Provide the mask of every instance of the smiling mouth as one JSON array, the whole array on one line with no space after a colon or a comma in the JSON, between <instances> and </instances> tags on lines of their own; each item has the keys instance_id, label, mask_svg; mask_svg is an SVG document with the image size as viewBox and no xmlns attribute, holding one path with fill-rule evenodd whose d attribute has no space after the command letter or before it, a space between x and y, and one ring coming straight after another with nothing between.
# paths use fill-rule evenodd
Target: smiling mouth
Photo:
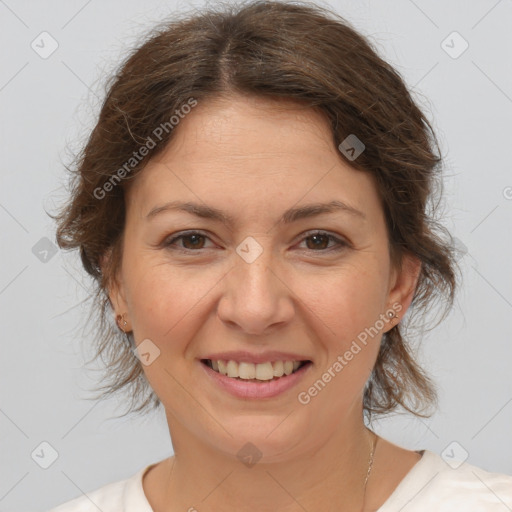
<instances>
[{"instance_id":1,"label":"smiling mouth","mask_svg":"<svg viewBox=\"0 0 512 512\"><path fill-rule=\"evenodd\" d=\"M307 364L311 363L311 361L276 361L254 364L254 363L218 360L203 359L200 361L214 371L221 374L234 379L248 381L259 382L276 380L294 373Z\"/></svg>"}]
</instances>

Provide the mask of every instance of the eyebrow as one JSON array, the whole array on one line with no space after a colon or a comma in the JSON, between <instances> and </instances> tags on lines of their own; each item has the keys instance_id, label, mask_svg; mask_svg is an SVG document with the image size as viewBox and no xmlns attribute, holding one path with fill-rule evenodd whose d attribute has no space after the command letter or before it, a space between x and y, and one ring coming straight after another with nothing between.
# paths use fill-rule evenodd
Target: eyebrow
<instances>
[{"instance_id":1,"label":"eyebrow","mask_svg":"<svg viewBox=\"0 0 512 512\"><path fill-rule=\"evenodd\" d=\"M342 212L366 221L366 215L361 211L339 200L334 200L327 203L315 203L295 208L292 208L284 212L278 223L288 224L303 219L308 218L327 213ZM155 207L146 215L146 219L150 220L162 212L175 211L183 211L192 214L201 218L219 221L227 225L234 225L234 218L221 210L202 204L190 202L172 201L159 206Z\"/></svg>"}]
</instances>

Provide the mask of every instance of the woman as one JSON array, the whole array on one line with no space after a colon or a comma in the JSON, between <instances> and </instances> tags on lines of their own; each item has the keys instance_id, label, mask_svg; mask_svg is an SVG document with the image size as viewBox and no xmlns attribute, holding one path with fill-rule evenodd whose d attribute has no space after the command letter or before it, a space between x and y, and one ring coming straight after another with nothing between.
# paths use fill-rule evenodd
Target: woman
<instances>
[{"instance_id":1,"label":"woman","mask_svg":"<svg viewBox=\"0 0 512 512\"><path fill-rule=\"evenodd\" d=\"M76 181L70 201L59 217L57 238L61 248L79 248L85 270L96 279L100 312L98 352L110 355L108 393L129 388L136 412L163 404L175 455L146 467L129 479L114 483L53 509L59 512L90 510L139 512L210 511L288 511L503 510L512 507L512 477L463 464L455 468L431 451L410 451L377 436L367 425L371 418L402 408L425 418L436 403L435 387L415 361L404 336L404 315L412 327L441 298L451 305L455 290L455 264L444 231L428 214L441 164L434 133L397 73L375 53L367 41L336 14L310 4L257 2L220 10L209 10L163 26L129 57L112 82L97 123L77 164ZM111 330L109 319L116 318L118 332Z\"/></svg>"}]
</instances>

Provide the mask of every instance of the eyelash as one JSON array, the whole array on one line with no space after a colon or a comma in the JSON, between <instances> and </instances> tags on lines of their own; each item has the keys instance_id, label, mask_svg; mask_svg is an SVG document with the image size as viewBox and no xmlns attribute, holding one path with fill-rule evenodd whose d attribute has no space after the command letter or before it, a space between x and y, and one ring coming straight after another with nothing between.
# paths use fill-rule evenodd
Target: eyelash
<instances>
[{"instance_id":1,"label":"eyelash","mask_svg":"<svg viewBox=\"0 0 512 512\"><path fill-rule=\"evenodd\" d=\"M331 241L333 241L339 246L334 248L318 249L320 250L308 249L313 252L339 251L348 247L350 245L345 241L327 232L316 230L318 231L307 232L305 236L301 240L301 242L315 236L326 236ZM162 246L185 253L198 252L204 248L196 249L190 249L180 248L176 246L172 247L176 241L195 235L198 235L203 237L209 239L207 235L199 231L191 231L185 232L164 241Z\"/></svg>"}]
</instances>

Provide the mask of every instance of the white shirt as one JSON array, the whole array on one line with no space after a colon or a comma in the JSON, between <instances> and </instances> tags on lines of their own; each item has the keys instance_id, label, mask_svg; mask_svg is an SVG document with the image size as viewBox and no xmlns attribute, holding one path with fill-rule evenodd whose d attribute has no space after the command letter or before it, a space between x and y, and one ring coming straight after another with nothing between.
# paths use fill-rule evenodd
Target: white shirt
<instances>
[{"instance_id":1,"label":"white shirt","mask_svg":"<svg viewBox=\"0 0 512 512\"><path fill-rule=\"evenodd\" d=\"M455 469L449 465L437 454L428 450L421 450L422 457L405 476L390 496L377 512L506 512L512 511L512 476L489 472L464 462ZM48 512L153 512L143 490L142 481L143 476L155 463L141 469L130 478L111 483L52 509Z\"/></svg>"}]
</instances>

